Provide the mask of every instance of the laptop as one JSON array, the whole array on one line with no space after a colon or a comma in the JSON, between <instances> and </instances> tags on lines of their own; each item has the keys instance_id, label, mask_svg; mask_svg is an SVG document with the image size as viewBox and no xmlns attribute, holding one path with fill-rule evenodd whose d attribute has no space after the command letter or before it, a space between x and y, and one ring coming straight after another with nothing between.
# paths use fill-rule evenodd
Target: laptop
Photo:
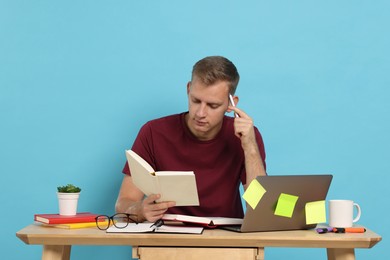
<instances>
[{"instance_id":1,"label":"laptop","mask_svg":"<svg viewBox=\"0 0 390 260\"><path fill-rule=\"evenodd\" d=\"M226 226L221 228L233 231L240 232L276 231L309 229L316 227L316 224L306 224L305 205L307 202L311 202L325 200L333 175L279 175L275 176L259 176L255 179L262 185L266 191L254 210L248 204L242 226ZM279 216L274 214L279 197L281 193L298 196L291 219L290 217Z\"/></svg>"}]
</instances>

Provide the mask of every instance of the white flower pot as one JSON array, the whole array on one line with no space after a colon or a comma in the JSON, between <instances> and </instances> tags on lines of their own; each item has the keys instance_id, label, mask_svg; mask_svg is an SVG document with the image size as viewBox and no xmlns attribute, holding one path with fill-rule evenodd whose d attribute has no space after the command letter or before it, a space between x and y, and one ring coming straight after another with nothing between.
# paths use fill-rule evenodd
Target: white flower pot
<instances>
[{"instance_id":1,"label":"white flower pot","mask_svg":"<svg viewBox=\"0 0 390 260\"><path fill-rule=\"evenodd\" d=\"M68 215L66 216L76 215L77 211L77 206L80 193L65 193L57 192L58 199L59 205L59 214L62 215Z\"/></svg>"}]
</instances>

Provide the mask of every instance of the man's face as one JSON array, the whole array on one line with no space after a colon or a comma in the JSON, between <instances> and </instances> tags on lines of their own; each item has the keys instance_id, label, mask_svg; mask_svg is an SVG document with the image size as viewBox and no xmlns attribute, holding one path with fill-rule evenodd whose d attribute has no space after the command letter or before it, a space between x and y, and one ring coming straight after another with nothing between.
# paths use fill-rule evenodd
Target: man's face
<instances>
[{"instance_id":1,"label":"man's face","mask_svg":"<svg viewBox=\"0 0 390 260\"><path fill-rule=\"evenodd\" d=\"M189 113L186 118L187 125L192 133L200 140L209 140L215 137L221 128L224 115L228 108L229 103L228 98L229 88L227 82L223 81L220 81L210 86L206 86L195 78L188 84L187 89L189 105Z\"/></svg>"}]
</instances>

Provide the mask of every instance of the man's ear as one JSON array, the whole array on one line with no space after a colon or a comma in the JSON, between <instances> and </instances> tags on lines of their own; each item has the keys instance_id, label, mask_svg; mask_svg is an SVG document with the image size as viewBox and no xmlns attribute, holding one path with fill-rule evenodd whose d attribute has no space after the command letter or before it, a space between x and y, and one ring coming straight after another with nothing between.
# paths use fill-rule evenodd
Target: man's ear
<instances>
[{"instance_id":1,"label":"man's ear","mask_svg":"<svg viewBox=\"0 0 390 260\"><path fill-rule=\"evenodd\" d=\"M237 96L233 96L233 100L236 106L237 106L237 105L239 101L239 97ZM229 114L232 110L231 109L227 109L227 111ZM229 105L232 105L230 102L229 100Z\"/></svg>"},{"instance_id":2,"label":"man's ear","mask_svg":"<svg viewBox=\"0 0 390 260\"><path fill-rule=\"evenodd\" d=\"M187 96L189 94L191 85L191 81L190 80L187 84Z\"/></svg>"},{"instance_id":3,"label":"man's ear","mask_svg":"<svg viewBox=\"0 0 390 260\"><path fill-rule=\"evenodd\" d=\"M239 97L237 96L233 96L233 100L234 100L236 107L239 101Z\"/></svg>"}]
</instances>

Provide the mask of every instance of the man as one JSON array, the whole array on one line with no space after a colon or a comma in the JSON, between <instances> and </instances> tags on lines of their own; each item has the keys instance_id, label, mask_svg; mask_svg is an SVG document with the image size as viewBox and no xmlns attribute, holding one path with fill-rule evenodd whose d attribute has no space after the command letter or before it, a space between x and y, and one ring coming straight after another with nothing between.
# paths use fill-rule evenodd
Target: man
<instances>
[{"instance_id":1,"label":"man","mask_svg":"<svg viewBox=\"0 0 390 260\"><path fill-rule=\"evenodd\" d=\"M202 216L243 217L243 212L239 190L240 181L244 184L244 189L257 176L266 174L265 167L265 151L261 135L254 125L252 120L246 113L229 102L229 93L236 105L239 100L234 94L239 80L239 75L234 64L226 58L219 56L211 56L198 61L193 68L191 81L187 85L188 105L188 112L169 116L150 121L142 127L131 149L142 157L157 171L171 170L194 171L196 177L200 206L175 207L175 202L170 201L154 203L161 195L154 194L147 197L133 184L128 164L123 169L124 176L116 204L116 212L136 214L139 221L148 221L153 222L161 218L166 213ZM225 112L233 112L237 115L233 118L225 116Z\"/></svg>"}]
</instances>

